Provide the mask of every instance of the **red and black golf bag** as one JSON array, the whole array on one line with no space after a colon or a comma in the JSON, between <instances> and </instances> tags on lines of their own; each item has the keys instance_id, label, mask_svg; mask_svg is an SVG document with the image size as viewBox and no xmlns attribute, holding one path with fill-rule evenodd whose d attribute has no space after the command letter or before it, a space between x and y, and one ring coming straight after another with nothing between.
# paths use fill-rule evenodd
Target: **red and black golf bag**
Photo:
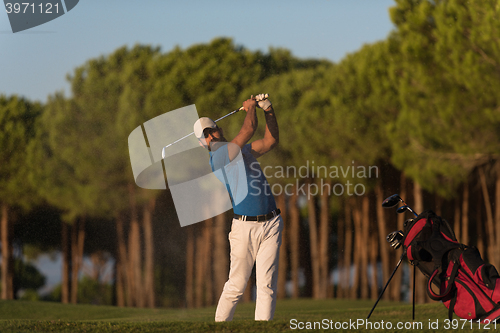
<instances>
[{"instance_id":1,"label":"red and black golf bag","mask_svg":"<svg viewBox=\"0 0 500 333\"><path fill-rule=\"evenodd\" d=\"M422 213L415 218L407 220L404 225L404 237L402 241L404 251L408 260L428 278L427 293L431 299L442 302L449 310L450 320L454 312L460 318L469 319L477 319L487 323L500 318L500 277L495 267L483 261L477 248L467 246L458 242L453 231L448 222L429 210Z\"/></svg>"}]
</instances>

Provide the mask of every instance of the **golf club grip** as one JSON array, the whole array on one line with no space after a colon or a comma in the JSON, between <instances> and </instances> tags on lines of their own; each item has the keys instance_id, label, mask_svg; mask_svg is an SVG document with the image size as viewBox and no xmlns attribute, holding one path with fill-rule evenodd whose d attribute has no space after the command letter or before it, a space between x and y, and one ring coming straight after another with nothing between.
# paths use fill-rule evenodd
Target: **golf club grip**
<instances>
[{"instance_id":1,"label":"golf club grip","mask_svg":"<svg viewBox=\"0 0 500 333\"><path fill-rule=\"evenodd\" d=\"M264 94L264 100L269 98L269 94ZM261 101L261 100L256 98L256 101Z\"/></svg>"},{"instance_id":2,"label":"golf club grip","mask_svg":"<svg viewBox=\"0 0 500 333\"><path fill-rule=\"evenodd\" d=\"M264 100L269 98L269 94L265 93L267 94L264 94L264 99L260 100L262 99L257 99L257 98L254 100L258 101L256 102ZM244 110L244 107L240 107L238 110L232 111L235 112L239 111ZM221 119L225 118L225 116L215 121L216 122L220 120ZM227 116L230 114L226 115Z\"/></svg>"}]
</instances>

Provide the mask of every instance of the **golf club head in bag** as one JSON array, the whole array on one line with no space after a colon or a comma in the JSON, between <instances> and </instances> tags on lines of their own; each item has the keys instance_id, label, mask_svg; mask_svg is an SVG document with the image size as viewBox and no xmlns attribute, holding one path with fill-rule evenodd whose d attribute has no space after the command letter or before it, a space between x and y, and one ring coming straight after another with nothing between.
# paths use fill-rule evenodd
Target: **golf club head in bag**
<instances>
[{"instance_id":1,"label":"golf club head in bag","mask_svg":"<svg viewBox=\"0 0 500 333\"><path fill-rule=\"evenodd\" d=\"M400 194L394 194L384 200L382 204L383 207L386 208L390 208L394 207L404 200L398 195Z\"/></svg>"},{"instance_id":2,"label":"golf club head in bag","mask_svg":"<svg viewBox=\"0 0 500 333\"><path fill-rule=\"evenodd\" d=\"M412 213L416 216L418 216L418 214L408 205L405 202L399 195L400 194L394 194L384 200L382 204L383 208L391 208L397 206L400 202L404 205L400 207L397 210L398 213L403 213L406 211L408 211Z\"/></svg>"},{"instance_id":3,"label":"golf club head in bag","mask_svg":"<svg viewBox=\"0 0 500 333\"><path fill-rule=\"evenodd\" d=\"M418 216L404 201L398 194L393 194L385 199L381 205L385 208L392 208L396 206L400 203L404 204L396 210L398 214L404 213L408 211L412 213L416 216ZM388 234L386 238L387 242L389 242L392 248L396 251L402 244L402 240L404 239L404 235L403 231L399 230L400 231L394 231Z\"/></svg>"},{"instance_id":4,"label":"golf club head in bag","mask_svg":"<svg viewBox=\"0 0 500 333\"><path fill-rule=\"evenodd\" d=\"M387 235L386 239L389 244L390 242L391 247L395 250L397 250L402 244L402 240L404 239L404 235L402 231L400 230L398 231L394 231Z\"/></svg>"}]
</instances>

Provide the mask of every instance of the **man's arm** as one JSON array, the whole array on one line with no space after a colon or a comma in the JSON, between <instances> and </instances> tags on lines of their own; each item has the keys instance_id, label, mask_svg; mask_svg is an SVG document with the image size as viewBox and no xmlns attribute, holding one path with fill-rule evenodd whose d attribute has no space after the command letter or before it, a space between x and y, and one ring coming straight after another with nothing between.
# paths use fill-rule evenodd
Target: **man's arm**
<instances>
[{"instance_id":1,"label":"man's arm","mask_svg":"<svg viewBox=\"0 0 500 333\"><path fill-rule=\"evenodd\" d=\"M256 103L255 99L250 99L243 102L243 107L246 112L246 116L243 125L238 134L231 142L237 145L241 148L249 141L254 134L256 130L258 123L256 112Z\"/></svg>"},{"instance_id":2,"label":"man's arm","mask_svg":"<svg viewBox=\"0 0 500 333\"><path fill-rule=\"evenodd\" d=\"M227 145L228 149L229 157L231 161L239 154L241 149L251 138L254 134L257 128L258 122L256 114L256 101L253 97L243 102L243 107L246 112L246 117L245 117L243 125L238 134L231 142L232 144Z\"/></svg>"},{"instance_id":3,"label":"man's arm","mask_svg":"<svg viewBox=\"0 0 500 333\"><path fill-rule=\"evenodd\" d=\"M264 137L251 143L252 154L257 158L268 152L276 146L279 142L279 130L277 121L275 113L273 108L270 105L269 108L265 110L266 127Z\"/></svg>"}]
</instances>

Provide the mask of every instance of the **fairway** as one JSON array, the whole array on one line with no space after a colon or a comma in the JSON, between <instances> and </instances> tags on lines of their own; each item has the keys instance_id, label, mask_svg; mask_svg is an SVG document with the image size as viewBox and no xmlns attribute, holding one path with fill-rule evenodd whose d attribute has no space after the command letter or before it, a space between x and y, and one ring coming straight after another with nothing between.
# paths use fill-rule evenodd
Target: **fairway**
<instances>
[{"instance_id":1,"label":"fairway","mask_svg":"<svg viewBox=\"0 0 500 333\"><path fill-rule=\"evenodd\" d=\"M360 322L367 316L373 304L372 301L326 300L298 299L300 300L278 300L275 318L272 322L254 322L253 317L254 303L243 303L238 305L234 321L229 323L217 323L213 321L215 307L196 309L143 309L85 305L64 305L59 303L19 301L0 301L0 332L7 332L272 332L309 331L316 325L317 331L332 332L341 331L345 332L388 331L408 332L421 331L427 332L442 331L470 330L471 323L458 322L459 326L453 330L449 323L450 329L446 330L447 309L441 304L436 302L417 306L415 324L411 320L412 304L381 301L375 310L368 324ZM478 332L478 323L473 323L474 332ZM396 329L399 323L409 329ZM429 329L430 324L437 325L437 330ZM496 330L492 326L484 331Z\"/></svg>"}]
</instances>

